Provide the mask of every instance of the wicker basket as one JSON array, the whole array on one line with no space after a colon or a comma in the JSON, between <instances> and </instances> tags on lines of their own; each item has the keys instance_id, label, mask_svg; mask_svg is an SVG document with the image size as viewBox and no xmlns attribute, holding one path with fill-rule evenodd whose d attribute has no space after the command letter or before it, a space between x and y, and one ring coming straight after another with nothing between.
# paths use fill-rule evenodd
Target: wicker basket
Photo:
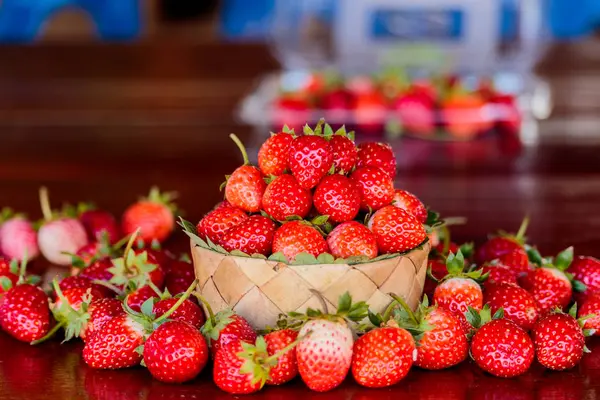
<instances>
[{"instance_id":1,"label":"wicker basket","mask_svg":"<svg viewBox=\"0 0 600 400\"><path fill-rule=\"evenodd\" d=\"M393 299L387 294L391 292L403 297L411 307L416 308L422 294L427 268L427 259L430 248L429 243L404 255L372 262L352 265L343 264L291 265L279 262L255 258L227 255L198 246L192 241L192 255L200 290L215 312L229 307L244 317L257 329L276 324L279 314L294 311L304 312L309 307L321 309L320 302L310 288L320 292L331 309L336 309L338 297L348 290L355 301L366 300L373 312L383 312Z\"/></svg>"}]
</instances>

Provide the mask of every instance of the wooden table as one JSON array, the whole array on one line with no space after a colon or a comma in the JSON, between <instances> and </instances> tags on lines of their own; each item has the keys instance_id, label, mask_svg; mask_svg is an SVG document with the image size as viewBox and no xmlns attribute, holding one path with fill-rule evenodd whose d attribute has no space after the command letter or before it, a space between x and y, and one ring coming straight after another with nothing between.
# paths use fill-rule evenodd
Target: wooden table
<instances>
[{"instance_id":1,"label":"wooden table","mask_svg":"<svg viewBox=\"0 0 600 400\"><path fill-rule=\"evenodd\" d=\"M223 196L217 189L224 176L240 164L241 157L226 135L233 131L246 143L256 142L258 132L235 122L231 115L242 96L251 90L258 75L278 68L264 47L246 45L188 45L160 41L132 46L104 46L86 45L0 48L0 203L39 217L37 190L41 184L48 185L54 205L88 199L117 214L152 185L180 192L180 205L194 222ZM559 90L557 118L541 124L538 144L523 146L516 137L492 137L472 143L434 143L415 140L394 141L399 161L398 186L417 193L426 203L446 216L466 216L469 223L454 229L456 241L483 241L488 233L498 229L515 230L526 213L533 219L527 236L547 255L573 244L577 253L599 256L600 218L597 210L600 203L600 162L598 140L592 135L570 135L582 132L576 112L565 99L572 91L571 72L575 68L589 86L599 82L593 69L581 70L582 66L558 68L549 63L550 82ZM191 385L169 386L154 383L143 369L109 372L88 369L79 358L81 343L62 345L55 341L36 348L21 344L0 333L0 399L146 399L213 398L228 397L211 384L206 373ZM349 381L343 388L324 395L312 394L299 383L265 391L260 396L278 398L333 398L510 399L565 399L594 398L600 391L600 342L589 344L599 351L586 357L579 369L564 373L549 373L536 366L530 373L516 380L500 380L485 375L468 363L450 370L436 373L414 372L401 384L389 390L364 390ZM588 98L584 112L592 132L598 104ZM167 245L174 250L187 250L187 240L179 231Z\"/></svg>"}]
</instances>

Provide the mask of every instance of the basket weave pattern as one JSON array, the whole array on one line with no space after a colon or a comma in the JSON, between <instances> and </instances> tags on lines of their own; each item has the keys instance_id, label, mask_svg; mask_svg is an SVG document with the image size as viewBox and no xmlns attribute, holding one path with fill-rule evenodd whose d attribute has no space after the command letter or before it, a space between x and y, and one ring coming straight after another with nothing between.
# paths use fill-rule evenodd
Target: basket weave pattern
<instances>
[{"instance_id":1,"label":"basket weave pattern","mask_svg":"<svg viewBox=\"0 0 600 400\"><path fill-rule=\"evenodd\" d=\"M421 297L426 275L428 254L430 247L429 242L421 249L414 250L404 255L373 262L353 265L343 264L289 265L280 262L227 255L197 246L192 241L192 252L196 275L200 291L216 313L229 307L245 318L256 328L263 328L268 325L274 326L280 314L293 311L304 312L308 307L320 309L322 305L310 288L320 292L331 310L336 309L339 296L348 290L355 301L366 300L373 312L382 312L392 300L388 293L392 292L404 298L412 308L416 307Z\"/></svg>"}]
</instances>

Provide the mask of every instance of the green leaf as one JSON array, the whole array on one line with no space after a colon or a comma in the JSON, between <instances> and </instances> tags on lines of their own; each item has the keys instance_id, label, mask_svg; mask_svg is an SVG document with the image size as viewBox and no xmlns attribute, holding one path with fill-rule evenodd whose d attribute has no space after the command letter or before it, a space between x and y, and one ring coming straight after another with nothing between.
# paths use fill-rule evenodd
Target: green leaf
<instances>
[{"instance_id":1,"label":"green leaf","mask_svg":"<svg viewBox=\"0 0 600 400\"><path fill-rule=\"evenodd\" d=\"M463 254L464 258L468 258L467 259L472 257L474 253L474 244L473 242L469 242L467 243L463 243L459 248L460 252Z\"/></svg>"},{"instance_id":2,"label":"green leaf","mask_svg":"<svg viewBox=\"0 0 600 400\"><path fill-rule=\"evenodd\" d=\"M368 316L369 320L373 326L378 327L380 327L383 323L384 322L380 314L375 314L369 310L368 311Z\"/></svg>"},{"instance_id":3,"label":"green leaf","mask_svg":"<svg viewBox=\"0 0 600 400\"><path fill-rule=\"evenodd\" d=\"M144 350L144 346L143 344L135 348L135 352L140 355L143 355Z\"/></svg>"},{"instance_id":4,"label":"green leaf","mask_svg":"<svg viewBox=\"0 0 600 400\"><path fill-rule=\"evenodd\" d=\"M586 285L582 282L578 280L573 280L572 282L573 288L576 292L580 292L581 293L586 291L587 289L587 285Z\"/></svg>"},{"instance_id":5,"label":"green leaf","mask_svg":"<svg viewBox=\"0 0 600 400\"><path fill-rule=\"evenodd\" d=\"M353 131L351 131L347 133L347 137L353 142L355 141L355 132Z\"/></svg>"},{"instance_id":6,"label":"green leaf","mask_svg":"<svg viewBox=\"0 0 600 400\"><path fill-rule=\"evenodd\" d=\"M577 303L574 303L572 307L568 310L568 314L574 318L577 319Z\"/></svg>"},{"instance_id":7,"label":"green leaf","mask_svg":"<svg viewBox=\"0 0 600 400\"><path fill-rule=\"evenodd\" d=\"M288 261L284 254L281 252L277 252L272 254L268 257L268 260L273 261L284 263L288 264Z\"/></svg>"},{"instance_id":8,"label":"green leaf","mask_svg":"<svg viewBox=\"0 0 600 400\"><path fill-rule=\"evenodd\" d=\"M559 253L556 258L554 264L559 270L564 271L569 267L573 259L574 253L573 247L572 246L568 248Z\"/></svg>"},{"instance_id":9,"label":"green leaf","mask_svg":"<svg viewBox=\"0 0 600 400\"><path fill-rule=\"evenodd\" d=\"M446 261L447 271L448 269L449 274L453 275L457 275L461 274L464 268L464 258L460 249L456 254L456 255L451 252L449 254Z\"/></svg>"},{"instance_id":10,"label":"green leaf","mask_svg":"<svg viewBox=\"0 0 600 400\"><path fill-rule=\"evenodd\" d=\"M540 253L537 248L534 247L529 245L525 245L525 249L528 256L529 261L534 264L541 266L544 262L542 257Z\"/></svg>"},{"instance_id":11,"label":"green leaf","mask_svg":"<svg viewBox=\"0 0 600 400\"><path fill-rule=\"evenodd\" d=\"M254 253L256 254L253 254L249 257L253 258L266 260L268 258L264 255L259 253Z\"/></svg>"},{"instance_id":12,"label":"green leaf","mask_svg":"<svg viewBox=\"0 0 600 400\"><path fill-rule=\"evenodd\" d=\"M346 292L340 296L338 300L338 313L341 313L340 314L349 312L352 304L352 299L349 293L350 292Z\"/></svg>"},{"instance_id":13,"label":"green leaf","mask_svg":"<svg viewBox=\"0 0 600 400\"><path fill-rule=\"evenodd\" d=\"M233 256L244 257L251 257L248 254L236 249L233 250L228 253Z\"/></svg>"},{"instance_id":14,"label":"green leaf","mask_svg":"<svg viewBox=\"0 0 600 400\"><path fill-rule=\"evenodd\" d=\"M583 333L585 337L590 337L595 335L596 331L596 329L585 329L584 328Z\"/></svg>"},{"instance_id":15,"label":"green leaf","mask_svg":"<svg viewBox=\"0 0 600 400\"><path fill-rule=\"evenodd\" d=\"M328 215L321 215L316 217L311 220L311 223L315 225L322 225L326 223L328 221L329 217Z\"/></svg>"},{"instance_id":16,"label":"green leaf","mask_svg":"<svg viewBox=\"0 0 600 400\"><path fill-rule=\"evenodd\" d=\"M308 124L305 124L303 128L303 133L306 135L315 135L315 133L312 129Z\"/></svg>"},{"instance_id":17,"label":"green leaf","mask_svg":"<svg viewBox=\"0 0 600 400\"><path fill-rule=\"evenodd\" d=\"M302 252L298 254L297 254L294 261L291 263L294 265L310 265L319 264L318 260L311 254L303 252Z\"/></svg>"},{"instance_id":18,"label":"green leaf","mask_svg":"<svg viewBox=\"0 0 600 400\"><path fill-rule=\"evenodd\" d=\"M2 287L3 291L6 292L12 288L12 282L8 277L4 276L0 276L0 287Z\"/></svg>"},{"instance_id":19,"label":"green leaf","mask_svg":"<svg viewBox=\"0 0 600 400\"><path fill-rule=\"evenodd\" d=\"M326 121L322 118L321 118L315 127L314 131L315 135L317 135L321 136L323 133L323 126L325 122Z\"/></svg>"},{"instance_id":20,"label":"green leaf","mask_svg":"<svg viewBox=\"0 0 600 400\"><path fill-rule=\"evenodd\" d=\"M334 134L334 133L330 125L325 123L324 134L325 139L330 139Z\"/></svg>"},{"instance_id":21,"label":"green leaf","mask_svg":"<svg viewBox=\"0 0 600 400\"><path fill-rule=\"evenodd\" d=\"M473 308L469 306L468 308L468 312L464 314L467 320L473 327L477 328L481 326L481 317L478 311Z\"/></svg>"},{"instance_id":22,"label":"green leaf","mask_svg":"<svg viewBox=\"0 0 600 400\"><path fill-rule=\"evenodd\" d=\"M193 234L196 235L198 234L196 226L190 222L186 220L181 217L179 217L179 221L178 223L184 230L185 231Z\"/></svg>"},{"instance_id":23,"label":"green leaf","mask_svg":"<svg viewBox=\"0 0 600 400\"><path fill-rule=\"evenodd\" d=\"M282 128L282 132L290 134L295 134L294 129L290 129L290 128L286 123Z\"/></svg>"},{"instance_id":24,"label":"green leaf","mask_svg":"<svg viewBox=\"0 0 600 400\"><path fill-rule=\"evenodd\" d=\"M289 215L291 216L287 216L285 220L288 221L299 221L303 220L302 217L301 217L297 215Z\"/></svg>"},{"instance_id":25,"label":"green leaf","mask_svg":"<svg viewBox=\"0 0 600 400\"><path fill-rule=\"evenodd\" d=\"M331 254L327 253L321 253L317 258L318 263L323 264L333 264L335 260L335 259Z\"/></svg>"},{"instance_id":26,"label":"green leaf","mask_svg":"<svg viewBox=\"0 0 600 400\"><path fill-rule=\"evenodd\" d=\"M504 311L502 307L501 307L493 314L492 318L493 320L497 319L501 319L504 318Z\"/></svg>"},{"instance_id":27,"label":"green leaf","mask_svg":"<svg viewBox=\"0 0 600 400\"><path fill-rule=\"evenodd\" d=\"M427 209L427 216L425 224L426 225L432 226L439 222L440 218L440 214L437 212L430 209Z\"/></svg>"},{"instance_id":28,"label":"green leaf","mask_svg":"<svg viewBox=\"0 0 600 400\"><path fill-rule=\"evenodd\" d=\"M143 314L147 316L152 316L154 315L153 310L155 301L154 297L148 299L142 304L140 308L142 313Z\"/></svg>"},{"instance_id":29,"label":"green leaf","mask_svg":"<svg viewBox=\"0 0 600 400\"><path fill-rule=\"evenodd\" d=\"M314 318L322 315L322 313L320 311L310 308L309 307L306 311L306 315L309 317Z\"/></svg>"}]
</instances>

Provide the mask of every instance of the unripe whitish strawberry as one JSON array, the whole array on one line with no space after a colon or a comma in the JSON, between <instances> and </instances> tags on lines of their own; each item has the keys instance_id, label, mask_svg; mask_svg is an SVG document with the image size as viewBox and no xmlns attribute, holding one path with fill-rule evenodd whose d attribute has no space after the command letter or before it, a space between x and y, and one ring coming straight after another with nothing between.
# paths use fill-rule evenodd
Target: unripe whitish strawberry
<instances>
[{"instance_id":1,"label":"unripe whitish strawberry","mask_svg":"<svg viewBox=\"0 0 600 400\"><path fill-rule=\"evenodd\" d=\"M26 257L30 260L35 259L39 254L39 250L37 240L37 234L31 222L22 216L16 215L10 215L11 211L5 208L2 212L4 221L0 227L0 253L9 259L15 259L21 261Z\"/></svg>"}]
</instances>

